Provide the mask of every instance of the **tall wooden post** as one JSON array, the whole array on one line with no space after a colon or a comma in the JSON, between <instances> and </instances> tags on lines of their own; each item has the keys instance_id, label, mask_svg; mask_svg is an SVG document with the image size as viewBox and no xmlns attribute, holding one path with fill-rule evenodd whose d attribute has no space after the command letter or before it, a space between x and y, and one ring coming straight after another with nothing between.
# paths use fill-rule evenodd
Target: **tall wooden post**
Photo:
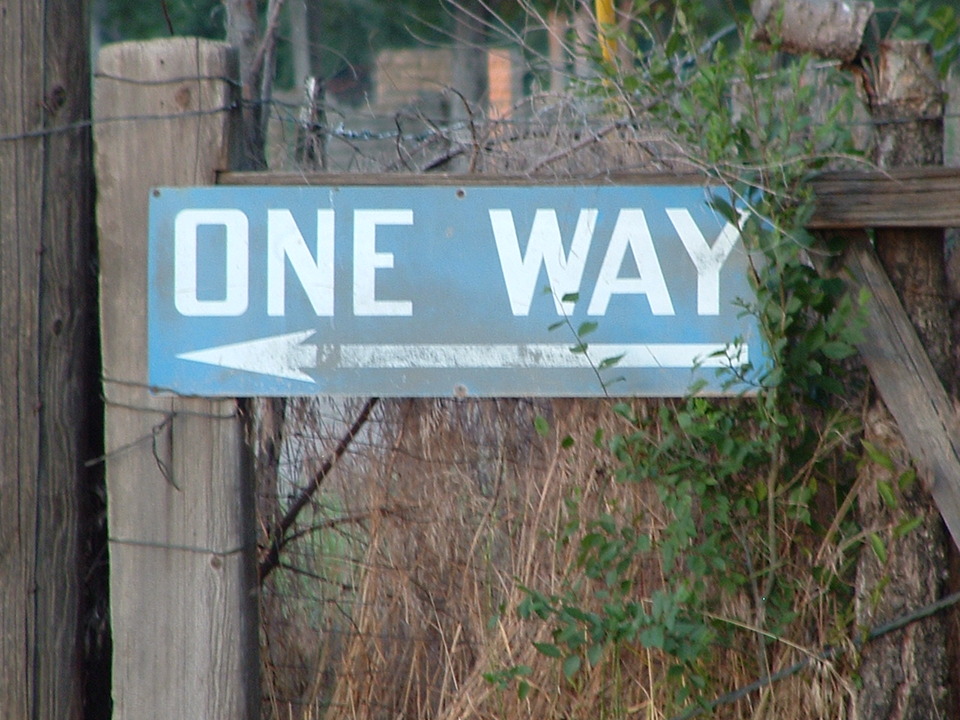
<instances>
[{"instance_id":1,"label":"tall wooden post","mask_svg":"<svg viewBox=\"0 0 960 720\"><path fill-rule=\"evenodd\" d=\"M249 480L241 419L235 401L164 397L147 388L147 210L151 187L212 184L217 169L229 169L236 133L237 63L226 45L187 37L144 43L126 43L105 47L100 54L94 91L96 115L95 154L98 188L97 214L101 249L101 310L106 421L106 460L110 541L114 719L119 720L226 718L241 720L256 717L259 698L252 484Z\"/></svg>"},{"instance_id":2,"label":"tall wooden post","mask_svg":"<svg viewBox=\"0 0 960 720\"><path fill-rule=\"evenodd\" d=\"M898 512L892 515L876 491L880 482L899 488L898 477L909 461L901 432L880 399L875 400L867 413L864 438L893 458L899 468L893 472L873 463L864 467L859 519L866 531L878 533L890 546L886 564L868 549L862 554L857 577L857 623L870 628L938 600L944 588L948 540L939 512L921 480L903 491ZM943 139L943 94L928 44L901 40L882 44L874 73L865 83L868 106L875 125L875 162L883 168L942 164ZM865 647L859 672L863 682L856 705L855 717L864 719L881 717L899 720L949 716L947 690L946 622L938 615L878 639ZM951 348L942 229L896 228L876 230L875 249L941 381L949 390L952 383ZM900 538L891 530L900 519L922 516L922 526Z\"/></svg>"},{"instance_id":3,"label":"tall wooden post","mask_svg":"<svg viewBox=\"0 0 960 720\"><path fill-rule=\"evenodd\" d=\"M81 498L91 474L84 464L95 453L98 406L96 387L95 316L92 233L92 180L88 124L90 105L86 2L71 0L13 0L0 4L0 442L0 719L15 720L22 718L80 718L82 711L82 654L80 649L81 551Z\"/></svg>"}]
</instances>

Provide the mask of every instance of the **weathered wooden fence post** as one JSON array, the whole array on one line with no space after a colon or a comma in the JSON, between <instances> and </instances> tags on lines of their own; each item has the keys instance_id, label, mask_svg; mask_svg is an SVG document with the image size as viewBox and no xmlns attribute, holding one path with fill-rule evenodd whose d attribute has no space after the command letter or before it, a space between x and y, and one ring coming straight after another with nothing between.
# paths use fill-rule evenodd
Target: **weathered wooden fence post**
<instances>
[{"instance_id":1,"label":"weathered wooden fence post","mask_svg":"<svg viewBox=\"0 0 960 720\"><path fill-rule=\"evenodd\" d=\"M187 37L144 43L124 43L106 47L100 52L95 85L95 163L99 193L97 213L100 239L104 391L106 404L106 464L109 510L114 718L243 719L256 717L259 700L252 488L248 478L242 423L236 401L163 397L147 388L147 212L150 187L213 184L216 170L229 167L236 138L231 129L237 115L237 68L232 52L222 44Z\"/></svg>"},{"instance_id":2,"label":"weathered wooden fence post","mask_svg":"<svg viewBox=\"0 0 960 720\"><path fill-rule=\"evenodd\" d=\"M84 715L80 615L83 598L83 502L93 474L83 463L99 452L94 280L92 268L92 189L89 120L88 6L75 0L16 0L0 3L0 243L0 719L43 718L74 720Z\"/></svg>"}]
</instances>

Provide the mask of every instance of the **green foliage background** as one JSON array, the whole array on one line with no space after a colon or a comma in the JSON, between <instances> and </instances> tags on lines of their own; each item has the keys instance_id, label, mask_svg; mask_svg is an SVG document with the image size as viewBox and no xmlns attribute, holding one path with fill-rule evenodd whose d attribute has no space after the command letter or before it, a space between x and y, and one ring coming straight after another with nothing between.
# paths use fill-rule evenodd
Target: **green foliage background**
<instances>
[{"instance_id":1,"label":"green foliage background","mask_svg":"<svg viewBox=\"0 0 960 720\"><path fill-rule=\"evenodd\" d=\"M346 68L367 65L377 49L451 43L453 5L462 5L469 14L496 17L490 27L502 24L515 30L531 48L541 52L546 43L545 30L530 19L530 8L540 13L551 8L569 10L578 3L572 0L355 0L305 0L321 9L321 26L310 30L313 41L323 47L323 74L330 76ZM225 11L221 0L94 0L93 25L100 42L154 38L169 35L167 15L176 35L223 39ZM877 22L872 30L879 38L890 35L928 39L938 47L945 68L956 56L960 43L955 31L957 14L953 0L878 0ZM750 9L747 0L705 0L697 7L697 23L704 38L729 25ZM278 80L281 86L293 85L289 47L289 33L287 27L281 32L278 59ZM660 0L642 3L654 17L665 18L683 2ZM653 24L648 38L636 38L643 42L662 42L670 26ZM265 15L267 2L260 0L261 13Z\"/></svg>"},{"instance_id":2,"label":"green foliage background","mask_svg":"<svg viewBox=\"0 0 960 720\"><path fill-rule=\"evenodd\" d=\"M438 0L306 0L321 7L322 25L310 29L311 41L323 47L324 73L331 75L346 67L362 66L370 62L373 52L380 48L410 46L425 42L441 42L446 35L447 12ZM163 37L170 34L161 0L99 0L94 7L94 28L98 30L102 42ZM220 39L225 37L225 10L221 0L166 0L166 6L175 34ZM285 26L281 29L278 51L278 79L281 85L291 86L293 82L290 65L289 28ZM262 0L258 3L261 16L265 16L267 3Z\"/></svg>"}]
</instances>

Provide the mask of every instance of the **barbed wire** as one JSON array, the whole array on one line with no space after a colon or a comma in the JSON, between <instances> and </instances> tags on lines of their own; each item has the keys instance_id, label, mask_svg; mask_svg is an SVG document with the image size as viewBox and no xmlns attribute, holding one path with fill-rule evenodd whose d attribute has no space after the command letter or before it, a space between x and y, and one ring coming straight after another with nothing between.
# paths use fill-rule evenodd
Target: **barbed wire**
<instances>
[{"instance_id":1,"label":"barbed wire","mask_svg":"<svg viewBox=\"0 0 960 720\"><path fill-rule=\"evenodd\" d=\"M211 555L221 558L239 554L249 550L250 546L240 546L225 550L220 550L204 546L170 543L132 538L109 537L108 542L113 545L120 545L168 551L174 551L194 554Z\"/></svg>"},{"instance_id":2,"label":"barbed wire","mask_svg":"<svg viewBox=\"0 0 960 720\"><path fill-rule=\"evenodd\" d=\"M92 74L95 79L106 79L129 84L149 87L187 83L194 83L202 81L219 81L224 82L236 88L241 88L242 84L237 78L221 75L203 75L183 76L152 80L135 78L97 71Z\"/></svg>"},{"instance_id":3,"label":"barbed wire","mask_svg":"<svg viewBox=\"0 0 960 720\"><path fill-rule=\"evenodd\" d=\"M392 111L358 113L348 116L343 108L332 104L320 106L327 112L337 112L345 118L335 125L314 123L304 124L291 114L305 106L287 101L272 99L267 101L237 101L211 108L183 111L175 113L148 113L86 119L51 127L40 128L13 133L0 134L0 142L11 142L48 137L114 123L165 121L212 115L253 107L279 108L290 113L287 117L277 116L277 121L352 142L379 142L400 140L411 143L419 143L447 133L453 134L469 129L472 120L460 120L449 122L439 121L428 114L419 112L414 105ZM549 127L553 129L558 127L587 129L601 127L601 122L584 116L576 120L563 120L545 117L552 108L548 107L528 117L508 117L485 120L487 125L518 130ZM433 128L413 133L397 129L377 131L366 128L352 129L345 123L369 120L392 121L398 118L434 122ZM909 116L875 119L851 120L839 123L841 127L864 127L913 123L940 120L960 119L960 111L934 116ZM210 80L232 81L228 78L217 76L201 76L183 77L168 81L146 81L103 75L113 80L148 85ZM624 128L636 125L637 120L625 119L618 124Z\"/></svg>"}]
</instances>

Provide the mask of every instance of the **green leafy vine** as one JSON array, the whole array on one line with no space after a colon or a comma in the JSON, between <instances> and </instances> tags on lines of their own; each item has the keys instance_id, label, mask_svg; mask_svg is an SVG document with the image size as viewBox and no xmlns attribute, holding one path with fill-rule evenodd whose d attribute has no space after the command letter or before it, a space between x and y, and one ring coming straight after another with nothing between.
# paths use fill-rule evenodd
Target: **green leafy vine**
<instances>
[{"instance_id":1,"label":"green leafy vine","mask_svg":"<svg viewBox=\"0 0 960 720\"><path fill-rule=\"evenodd\" d=\"M753 392L734 399L700 397L695 386L683 400L661 403L655 412L638 412L637 403L623 402L613 407L629 430L595 439L611 454L615 482L655 487L658 521L623 508L583 518L576 498L568 501L568 520L557 542L578 547L576 569L561 592L545 593L528 587L517 610L522 618L549 624L552 640L536 644L540 653L557 661L562 674L571 684L627 647L641 647L661 654L673 700L679 708L722 684L717 659L748 648L757 677L769 672L773 656L844 637L851 614L850 565L852 552L862 540L854 521L840 512L850 489L851 440L859 430L859 407L849 405L860 376L851 362L862 325L862 298L850 296L841 279L820 276L810 262L815 240L804 228L813 208L809 180L819 170L856 157L851 130L852 89L839 71L814 67L810 58L789 58L754 42L750 18L741 20L736 33L710 34L704 6L695 2L656 3L616 40L633 51L630 64L597 61L606 72L586 88L613 110L667 134L681 162L729 191L715 209L738 226L753 259L755 297L743 300L743 311L756 314L768 344L770 365ZM637 564L654 561L663 580L653 590L636 587ZM526 666L496 676L499 683L522 676L520 692L530 692ZM826 79L836 100L818 116L815 110ZM544 436L551 430L541 417L537 430Z\"/></svg>"}]
</instances>

